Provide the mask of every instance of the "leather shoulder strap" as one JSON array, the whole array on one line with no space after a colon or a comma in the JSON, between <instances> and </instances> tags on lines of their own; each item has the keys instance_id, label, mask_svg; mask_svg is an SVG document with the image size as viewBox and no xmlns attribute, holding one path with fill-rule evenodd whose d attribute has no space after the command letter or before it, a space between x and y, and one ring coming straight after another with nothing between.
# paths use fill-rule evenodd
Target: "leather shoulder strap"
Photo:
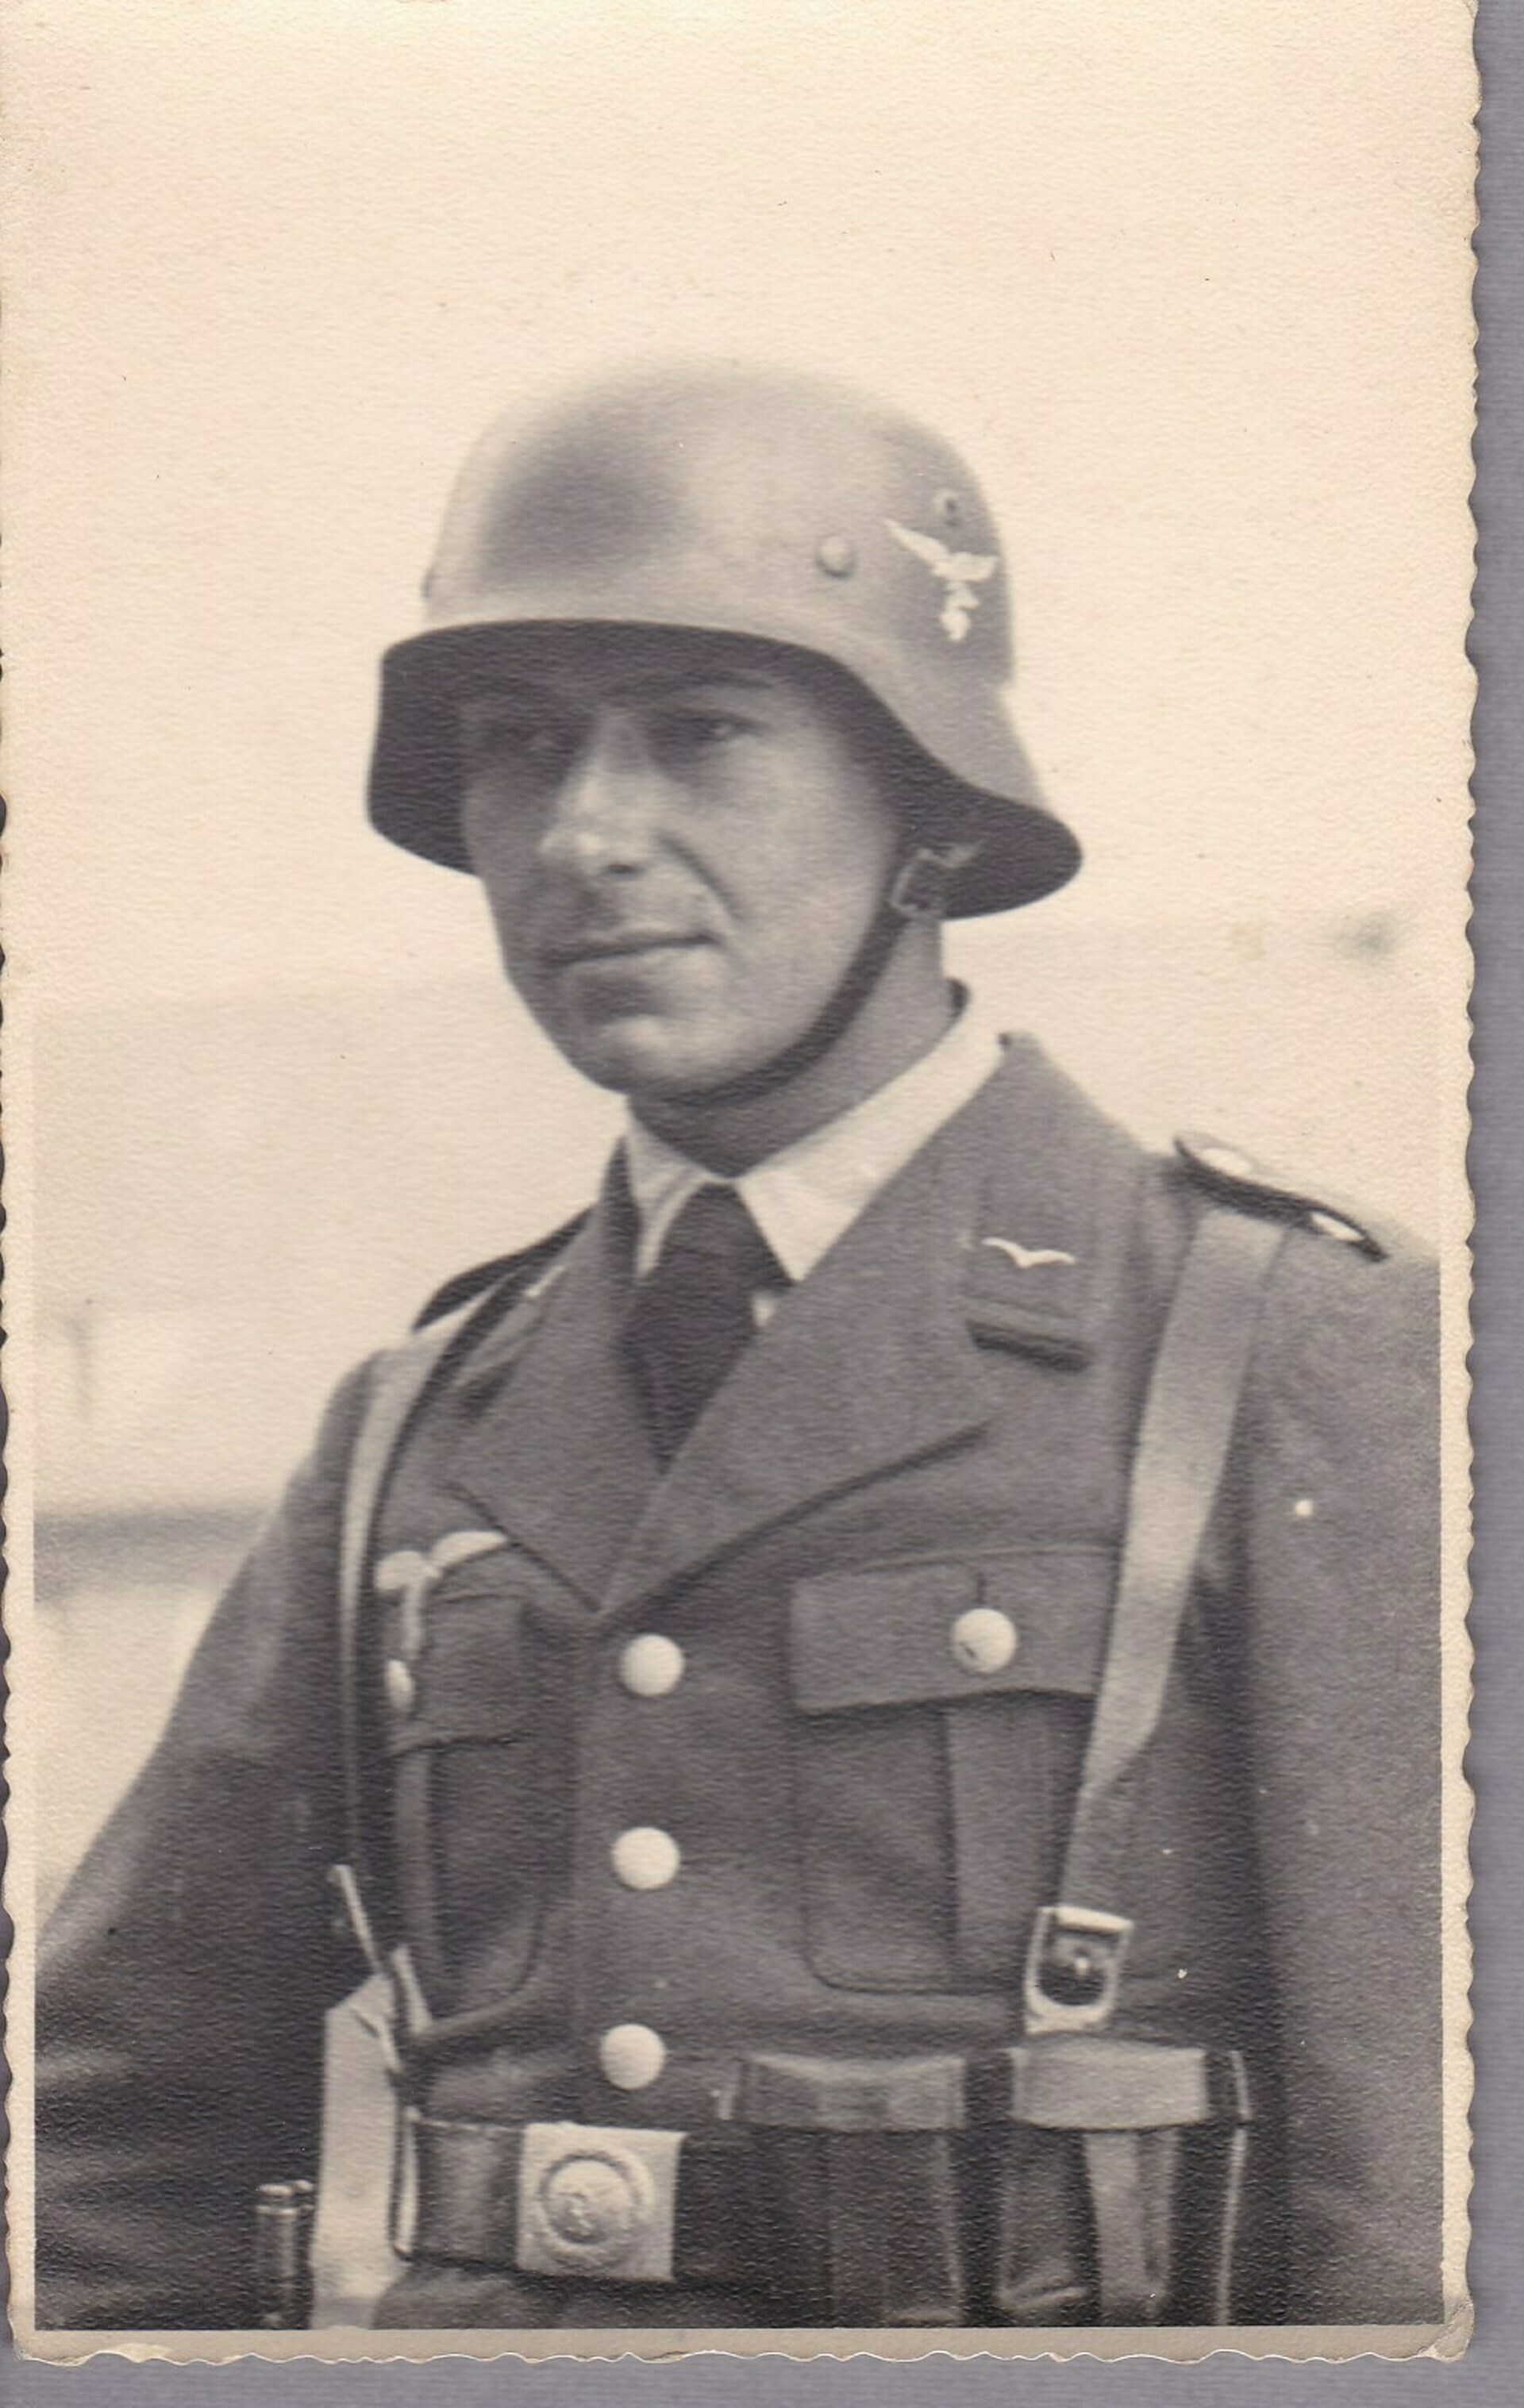
<instances>
[{"instance_id":1,"label":"leather shoulder strap","mask_svg":"<svg viewBox=\"0 0 1524 2408\"><path fill-rule=\"evenodd\" d=\"M1063 1867L1059 1902L1041 1914L1028 1967L1027 2007L1028 2031L1100 2028L1110 2016L1129 1930L1122 1902L1136 1768L1157 1729L1178 1636L1207 1526L1220 1488L1270 1270L1288 1233L1285 1223L1230 1208L1206 1212L1190 1244L1163 1333L1139 1430L1130 1485L1127 1532L1109 1641Z\"/></svg>"}]
</instances>

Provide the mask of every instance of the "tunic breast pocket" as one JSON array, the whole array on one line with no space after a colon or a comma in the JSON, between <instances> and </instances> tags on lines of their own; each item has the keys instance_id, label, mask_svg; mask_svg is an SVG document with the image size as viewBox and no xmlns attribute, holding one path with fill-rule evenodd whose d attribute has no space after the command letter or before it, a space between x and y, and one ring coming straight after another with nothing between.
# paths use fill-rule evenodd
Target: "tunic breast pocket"
<instances>
[{"instance_id":1,"label":"tunic breast pocket","mask_svg":"<svg viewBox=\"0 0 1524 2408\"><path fill-rule=\"evenodd\" d=\"M795 1586L788 1623L796 1787L809 1955L814 1970L832 1985L872 1989L952 1989L999 1984L1018 1974L1034 1910L1053 1895L1108 1629L1116 1561L1109 1547L1055 1544L970 1561L924 1562L810 1579Z\"/></svg>"},{"instance_id":2,"label":"tunic breast pocket","mask_svg":"<svg viewBox=\"0 0 1524 2408\"><path fill-rule=\"evenodd\" d=\"M533 1961L543 1907L567 1848L566 1820L555 1787L555 1729L564 1711L563 1647L534 1627L530 1572L506 1548L446 1571L430 1589L422 1617L401 1606L389 1614L383 1678L387 1751L391 1761L395 1871L403 1923L427 2000L435 2014L453 2012L509 1994L525 1980Z\"/></svg>"}]
</instances>

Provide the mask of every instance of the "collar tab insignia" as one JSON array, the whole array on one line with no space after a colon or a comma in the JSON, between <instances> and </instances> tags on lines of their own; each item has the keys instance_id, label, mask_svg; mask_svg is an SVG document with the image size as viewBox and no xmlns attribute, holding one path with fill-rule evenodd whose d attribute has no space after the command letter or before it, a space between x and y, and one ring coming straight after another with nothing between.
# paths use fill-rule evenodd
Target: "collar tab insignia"
<instances>
[{"instance_id":1,"label":"collar tab insignia","mask_svg":"<svg viewBox=\"0 0 1524 2408\"><path fill-rule=\"evenodd\" d=\"M1014 1240L987 1236L982 1242L987 1248L995 1250L1009 1259L1015 1268L1022 1271L1054 1266L1075 1267L1077 1259L1072 1254L1060 1249L1048 1247L1028 1247Z\"/></svg>"}]
</instances>

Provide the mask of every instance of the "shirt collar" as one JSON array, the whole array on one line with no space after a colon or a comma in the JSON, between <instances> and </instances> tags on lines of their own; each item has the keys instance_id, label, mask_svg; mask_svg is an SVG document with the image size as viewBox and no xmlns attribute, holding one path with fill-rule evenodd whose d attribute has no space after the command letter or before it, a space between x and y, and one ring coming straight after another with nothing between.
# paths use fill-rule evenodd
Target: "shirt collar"
<instances>
[{"instance_id":1,"label":"shirt collar","mask_svg":"<svg viewBox=\"0 0 1524 2408\"><path fill-rule=\"evenodd\" d=\"M655 1267L671 1224L694 1193L705 1183L734 1183L783 1268L795 1283L805 1278L879 1193L948 1119L964 1107L999 1064L1002 1043L971 998L942 1039L911 1067L855 1107L762 1162L732 1182L719 1182L630 1116L624 1138L625 1169L639 1224L636 1271L642 1278Z\"/></svg>"}]
</instances>

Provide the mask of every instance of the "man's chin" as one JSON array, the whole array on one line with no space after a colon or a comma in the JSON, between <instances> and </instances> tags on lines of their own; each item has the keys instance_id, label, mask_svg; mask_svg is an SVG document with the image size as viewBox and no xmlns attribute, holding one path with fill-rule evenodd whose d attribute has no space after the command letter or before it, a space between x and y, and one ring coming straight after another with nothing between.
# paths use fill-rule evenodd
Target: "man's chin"
<instances>
[{"instance_id":1,"label":"man's chin","mask_svg":"<svg viewBox=\"0 0 1524 2408\"><path fill-rule=\"evenodd\" d=\"M593 1083L626 1097L634 1108L699 1102L712 1090L717 1096L757 1066L752 1050L684 1043L670 1032L626 1024L561 1041L560 1048L570 1064Z\"/></svg>"}]
</instances>

